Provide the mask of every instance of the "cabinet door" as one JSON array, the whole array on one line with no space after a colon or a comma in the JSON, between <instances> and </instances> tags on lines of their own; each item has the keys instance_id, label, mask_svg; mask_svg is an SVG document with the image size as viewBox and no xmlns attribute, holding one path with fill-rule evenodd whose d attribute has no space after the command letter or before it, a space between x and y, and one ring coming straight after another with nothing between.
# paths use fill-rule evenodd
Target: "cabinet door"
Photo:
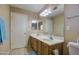
<instances>
[{"instance_id":1,"label":"cabinet door","mask_svg":"<svg viewBox=\"0 0 79 59\"><path fill-rule=\"evenodd\" d=\"M32 52L31 51L31 37L29 37L27 48L28 53Z\"/></svg>"},{"instance_id":2,"label":"cabinet door","mask_svg":"<svg viewBox=\"0 0 79 59\"><path fill-rule=\"evenodd\" d=\"M48 50L49 52L48 48L49 48L47 44L43 43L42 44L42 55L48 55L49 54Z\"/></svg>"},{"instance_id":3,"label":"cabinet door","mask_svg":"<svg viewBox=\"0 0 79 59\"><path fill-rule=\"evenodd\" d=\"M31 48L33 48L34 44L33 40L34 41L35 40L31 37L30 41L31 43Z\"/></svg>"},{"instance_id":4,"label":"cabinet door","mask_svg":"<svg viewBox=\"0 0 79 59\"><path fill-rule=\"evenodd\" d=\"M37 39L33 38L32 37L31 43L32 49L35 51L37 51Z\"/></svg>"},{"instance_id":5,"label":"cabinet door","mask_svg":"<svg viewBox=\"0 0 79 59\"><path fill-rule=\"evenodd\" d=\"M38 51L38 55L41 55L42 53L42 44L41 46L42 42L38 40L38 47L37 45Z\"/></svg>"},{"instance_id":6,"label":"cabinet door","mask_svg":"<svg viewBox=\"0 0 79 59\"><path fill-rule=\"evenodd\" d=\"M20 13L11 12L11 49L22 48L22 47L26 47L27 42L25 41L28 41L28 36L29 38L28 33L28 16Z\"/></svg>"},{"instance_id":7,"label":"cabinet door","mask_svg":"<svg viewBox=\"0 0 79 59\"><path fill-rule=\"evenodd\" d=\"M54 46L54 49L58 49L60 55L64 54L63 53L63 44L61 43L62 44L58 44Z\"/></svg>"}]
</instances>

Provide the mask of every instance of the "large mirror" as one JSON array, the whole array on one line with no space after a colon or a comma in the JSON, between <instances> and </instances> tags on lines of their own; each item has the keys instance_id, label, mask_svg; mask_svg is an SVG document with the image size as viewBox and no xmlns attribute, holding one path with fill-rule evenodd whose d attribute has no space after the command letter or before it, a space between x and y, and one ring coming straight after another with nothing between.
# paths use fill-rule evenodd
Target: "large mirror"
<instances>
[{"instance_id":1,"label":"large mirror","mask_svg":"<svg viewBox=\"0 0 79 59\"><path fill-rule=\"evenodd\" d=\"M39 22L38 23L38 30L43 30L43 22L41 21Z\"/></svg>"},{"instance_id":2,"label":"large mirror","mask_svg":"<svg viewBox=\"0 0 79 59\"><path fill-rule=\"evenodd\" d=\"M37 30L37 21L36 20L32 20L32 30Z\"/></svg>"},{"instance_id":3,"label":"large mirror","mask_svg":"<svg viewBox=\"0 0 79 59\"><path fill-rule=\"evenodd\" d=\"M43 30L43 21L36 20L32 20L32 26L31 24L32 30Z\"/></svg>"}]
</instances>

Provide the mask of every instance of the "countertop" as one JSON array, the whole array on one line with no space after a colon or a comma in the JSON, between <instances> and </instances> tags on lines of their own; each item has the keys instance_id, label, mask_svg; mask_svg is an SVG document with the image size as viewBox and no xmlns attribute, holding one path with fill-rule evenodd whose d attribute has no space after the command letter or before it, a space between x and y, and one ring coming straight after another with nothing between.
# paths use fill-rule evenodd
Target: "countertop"
<instances>
[{"instance_id":1,"label":"countertop","mask_svg":"<svg viewBox=\"0 0 79 59\"><path fill-rule=\"evenodd\" d=\"M51 46L52 45L53 45L61 43L65 42L64 41L64 37L54 36L52 41L49 37L49 39L45 39L41 37L39 36L41 35L36 35L32 34L29 36L31 36L37 39L38 40L39 40Z\"/></svg>"}]
</instances>

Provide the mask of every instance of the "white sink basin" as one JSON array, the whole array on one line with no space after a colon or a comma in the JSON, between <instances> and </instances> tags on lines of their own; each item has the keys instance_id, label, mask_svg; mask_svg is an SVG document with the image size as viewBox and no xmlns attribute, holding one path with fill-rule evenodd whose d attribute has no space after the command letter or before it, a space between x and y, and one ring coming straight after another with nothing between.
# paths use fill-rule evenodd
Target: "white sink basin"
<instances>
[{"instance_id":1,"label":"white sink basin","mask_svg":"<svg viewBox=\"0 0 79 59\"><path fill-rule=\"evenodd\" d=\"M45 39L51 39L49 37L43 36L39 36L40 38Z\"/></svg>"}]
</instances>

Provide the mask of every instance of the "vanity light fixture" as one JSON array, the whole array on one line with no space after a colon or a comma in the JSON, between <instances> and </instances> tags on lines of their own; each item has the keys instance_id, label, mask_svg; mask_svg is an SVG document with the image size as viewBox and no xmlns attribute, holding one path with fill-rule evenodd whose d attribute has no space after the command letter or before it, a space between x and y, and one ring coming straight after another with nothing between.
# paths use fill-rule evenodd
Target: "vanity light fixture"
<instances>
[{"instance_id":1,"label":"vanity light fixture","mask_svg":"<svg viewBox=\"0 0 79 59\"><path fill-rule=\"evenodd\" d=\"M50 14L51 13L52 13L50 9L45 9L41 14L40 12L40 16L44 16L44 17Z\"/></svg>"}]
</instances>

